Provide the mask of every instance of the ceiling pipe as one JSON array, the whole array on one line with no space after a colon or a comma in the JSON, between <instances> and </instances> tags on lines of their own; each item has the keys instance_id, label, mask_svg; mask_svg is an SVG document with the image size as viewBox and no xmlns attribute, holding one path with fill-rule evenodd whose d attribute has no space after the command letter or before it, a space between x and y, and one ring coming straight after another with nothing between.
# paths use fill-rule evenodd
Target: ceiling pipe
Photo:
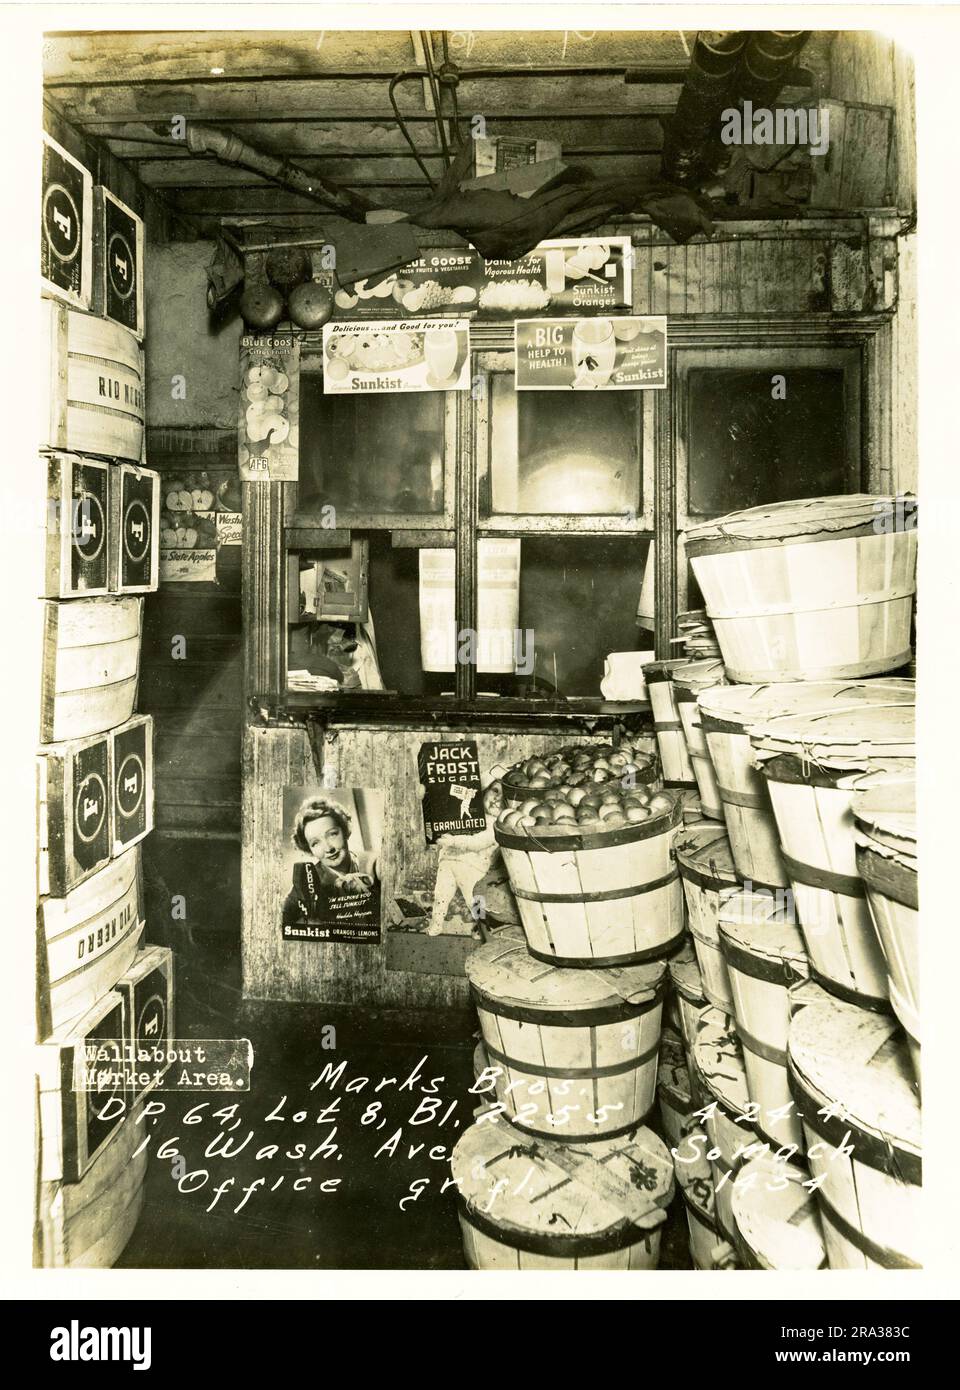
<instances>
[{"instance_id":1,"label":"ceiling pipe","mask_svg":"<svg viewBox=\"0 0 960 1390\"><path fill-rule=\"evenodd\" d=\"M733 103L735 84L749 35L742 31L701 31L695 39L690 64L674 115L665 123L662 168L664 179L682 185L694 184L713 170L715 147L719 146L719 126L721 112Z\"/></svg>"},{"instance_id":2,"label":"ceiling pipe","mask_svg":"<svg viewBox=\"0 0 960 1390\"><path fill-rule=\"evenodd\" d=\"M311 174L290 161L257 149L231 133L189 121L186 128L186 145L192 154L213 156L224 163L248 169L331 211L335 211L350 220L363 222L367 212L377 207L374 203L315 174ZM156 127L159 133L169 134L169 126Z\"/></svg>"}]
</instances>

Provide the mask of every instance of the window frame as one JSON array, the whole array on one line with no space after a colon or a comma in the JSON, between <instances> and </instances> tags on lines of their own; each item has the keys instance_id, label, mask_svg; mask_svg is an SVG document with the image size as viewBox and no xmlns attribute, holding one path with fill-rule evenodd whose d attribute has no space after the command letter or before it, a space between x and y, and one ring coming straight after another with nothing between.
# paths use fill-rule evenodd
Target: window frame
<instances>
[{"instance_id":1,"label":"window frame","mask_svg":"<svg viewBox=\"0 0 960 1390\"><path fill-rule=\"evenodd\" d=\"M449 531L454 528L456 504L455 488L457 441L456 407L452 392L443 393L443 426L442 449L444 506L442 512L422 512L418 513L345 511L337 507L336 521L339 529L352 530L423 531ZM317 510L300 506L299 481L287 485L292 491L287 505L291 509L288 525L301 531L320 530ZM322 353L312 344L301 351L300 374L322 378Z\"/></svg>"},{"instance_id":2,"label":"window frame","mask_svg":"<svg viewBox=\"0 0 960 1390\"><path fill-rule=\"evenodd\" d=\"M887 400L890 384L890 312L855 314L711 315L669 318L666 390L645 392L644 410L652 409L653 428L648 437L653 464L651 481L643 469L644 520L648 511L648 480L652 482L653 526L646 529L621 516L615 529L595 525L601 518L590 518L582 534L634 534L656 541L656 649L659 657L672 656L676 614L686 607L686 563L678 521L677 497L680 415L675 403L680 399L679 355L690 348L745 348L768 354L774 373L777 356L796 348L850 348L860 352L860 427L861 487L868 492L882 492L889 484L893 444ZM394 532L394 544L454 546L457 552L456 607L458 623L465 628L476 627L476 539L482 534L519 535L540 532L559 534L571 528L547 517L520 518L526 525L481 525L478 517L477 404L472 392L451 392L454 422L452 526L440 526L440 517L399 518L392 514L351 518L350 528L324 530L297 511L297 483L244 483L244 687L246 699L286 706L286 550L321 549L346 545L353 529L382 529ZM513 345L512 325L471 325L472 353L510 352ZM461 665L456 672L456 704L461 715L473 705L484 718L490 711L476 700L476 669ZM528 702L528 713L545 713L541 702ZM445 452L445 489L450 458Z\"/></svg>"}]
</instances>

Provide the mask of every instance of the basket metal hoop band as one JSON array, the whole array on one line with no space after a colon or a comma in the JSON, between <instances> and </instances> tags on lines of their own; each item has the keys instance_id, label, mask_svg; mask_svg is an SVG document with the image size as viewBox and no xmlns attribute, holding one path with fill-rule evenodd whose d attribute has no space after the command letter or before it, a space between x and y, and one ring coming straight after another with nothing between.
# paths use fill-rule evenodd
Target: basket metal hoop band
<instances>
[{"instance_id":1,"label":"basket metal hoop band","mask_svg":"<svg viewBox=\"0 0 960 1390\"><path fill-rule=\"evenodd\" d=\"M493 1047L485 1040L484 1046L488 1056L500 1062L513 1071L550 1079L565 1080L588 1080L622 1075L639 1069L647 1064L657 1056L659 1049L659 1038L653 1046L639 1056L629 1058L624 1062L603 1066L572 1068L553 1068L540 1063L522 1061L512 1058Z\"/></svg>"},{"instance_id":2,"label":"basket metal hoop band","mask_svg":"<svg viewBox=\"0 0 960 1390\"><path fill-rule=\"evenodd\" d=\"M918 1269L923 1267L901 1254L878 1244L872 1240L861 1230L851 1225L824 1196L822 1187L816 1192L820 1214L841 1236L875 1264L887 1269L896 1269L901 1268Z\"/></svg>"},{"instance_id":3,"label":"basket metal hoop band","mask_svg":"<svg viewBox=\"0 0 960 1390\"><path fill-rule=\"evenodd\" d=\"M801 966L795 966L782 957L775 959L755 955L744 949L726 935L722 924L719 930L720 946L728 969L761 981L788 987L807 978L806 969ZM738 1033L743 1033L738 1025Z\"/></svg>"},{"instance_id":4,"label":"basket metal hoop band","mask_svg":"<svg viewBox=\"0 0 960 1390\"><path fill-rule=\"evenodd\" d=\"M767 799L758 793L741 792L722 786L718 782L717 789L722 801L727 804L745 808L765 811L769 813L771 808Z\"/></svg>"},{"instance_id":5,"label":"basket metal hoop band","mask_svg":"<svg viewBox=\"0 0 960 1390\"><path fill-rule=\"evenodd\" d=\"M471 991L476 1009L513 1021L538 1026L584 1028L634 1021L662 1004L666 989L667 978L664 974L664 979L651 989L650 997L638 1003L622 999L585 1008L549 1009L542 1006L512 1004L491 996L471 981Z\"/></svg>"},{"instance_id":6,"label":"basket metal hoop band","mask_svg":"<svg viewBox=\"0 0 960 1390\"><path fill-rule=\"evenodd\" d=\"M668 885L680 876L675 866L669 873L644 884L594 892L582 892L574 894L544 893L523 889L513 886L512 891L516 898L529 901L547 903L594 902L613 901L640 896Z\"/></svg>"},{"instance_id":7,"label":"basket metal hoop band","mask_svg":"<svg viewBox=\"0 0 960 1390\"><path fill-rule=\"evenodd\" d=\"M468 1204L462 1197L458 1197L461 1219L485 1236L503 1245L537 1255L564 1258L590 1257L619 1251L637 1244L647 1244L657 1231L642 1231L627 1220L603 1232L571 1235L567 1234L547 1235L513 1229L507 1230L497 1225L484 1214Z\"/></svg>"},{"instance_id":8,"label":"basket metal hoop band","mask_svg":"<svg viewBox=\"0 0 960 1390\"><path fill-rule=\"evenodd\" d=\"M787 1053L754 1037L743 1028L738 1021L737 1029L739 1040L744 1048L761 1059L779 1067L785 1068L787 1063Z\"/></svg>"},{"instance_id":9,"label":"basket metal hoop band","mask_svg":"<svg viewBox=\"0 0 960 1390\"><path fill-rule=\"evenodd\" d=\"M597 957L593 958L577 957L568 958L537 951L528 944L529 954L541 962L557 966L584 969L600 968L608 966L627 966L665 958L673 954L682 943L686 935L685 931L681 931L667 941L652 947L636 952L613 957Z\"/></svg>"},{"instance_id":10,"label":"basket metal hoop band","mask_svg":"<svg viewBox=\"0 0 960 1390\"><path fill-rule=\"evenodd\" d=\"M874 1012L892 1015L893 1011L889 998L873 996L844 985L823 974L810 962L810 977L826 991L845 1002Z\"/></svg>"},{"instance_id":11,"label":"basket metal hoop band","mask_svg":"<svg viewBox=\"0 0 960 1390\"><path fill-rule=\"evenodd\" d=\"M833 1148L840 1148L849 1136L854 1146L853 1161L858 1162L900 1182L916 1186L922 1186L922 1160L920 1156L895 1146L891 1141L864 1129L851 1117L842 1118L836 1114L823 1115L818 1112L822 1107L816 1095L807 1089L797 1070L794 1058L788 1055L788 1077L790 1087L804 1126Z\"/></svg>"},{"instance_id":12,"label":"basket metal hoop band","mask_svg":"<svg viewBox=\"0 0 960 1390\"><path fill-rule=\"evenodd\" d=\"M840 612L912 597L915 592L915 584L911 584L857 595L853 603L847 595L832 602L819 601L805 604L791 602L744 608L734 608L724 612L711 611L710 616L714 621L737 621L746 619L753 620L765 618L824 612Z\"/></svg>"},{"instance_id":13,"label":"basket metal hoop band","mask_svg":"<svg viewBox=\"0 0 960 1390\"><path fill-rule=\"evenodd\" d=\"M823 868L806 864L794 859L781 849L781 857L785 868L792 882L853 898L865 898L865 887L862 879L858 876L847 875Z\"/></svg>"},{"instance_id":14,"label":"basket metal hoop band","mask_svg":"<svg viewBox=\"0 0 960 1390\"><path fill-rule=\"evenodd\" d=\"M684 725L678 720L676 721L654 721L653 727L656 733L669 732L682 732Z\"/></svg>"},{"instance_id":15,"label":"basket metal hoop band","mask_svg":"<svg viewBox=\"0 0 960 1390\"><path fill-rule=\"evenodd\" d=\"M918 911L918 885L916 872L908 869L891 868L889 860L883 855L869 848L858 845L856 851L857 863L866 884L876 892L904 907ZM864 867L868 873L863 873Z\"/></svg>"},{"instance_id":16,"label":"basket metal hoop band","mask_svg":"<svg viewBox=\"0 0 960 1390\"><path fill-rule=\"evenodd\" d=\"M778 548L787 549L799 545L875 537L879 535L872 520L835 530L825 529L785 536L739 536L718 526L722 534L711 538L697 539L688 537L686 541L686 552L689 559L741 551Z\"/></svg>"}]
</instances>

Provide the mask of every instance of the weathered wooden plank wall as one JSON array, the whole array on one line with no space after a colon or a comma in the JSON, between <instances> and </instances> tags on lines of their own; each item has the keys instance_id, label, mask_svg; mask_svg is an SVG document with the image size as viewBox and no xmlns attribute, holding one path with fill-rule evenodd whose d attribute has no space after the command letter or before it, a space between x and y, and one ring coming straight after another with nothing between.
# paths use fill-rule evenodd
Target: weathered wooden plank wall
<instances>
[{"instance_id":1,"label":"weathered wooden plank wall","mask_svg":"<svg viewBox=\"0 0 960 1390\"><path fill-rule=\"evenodd\" d=\"M697 239L678 247L654 227L634 227L634 312L669 316L862 313L894 308L895 298L895 243L878 240L868 218L852 218L755 223L720 222L712 240ZM610 235L624 229L609 227Z\"/></svg>"},{"instance_id":2,"label":"weathered wooden plank wall","mask_svg":"<svg viewBox=\"0 0 960 1390\"><path fill-rule=\"evenodd\" d=\"M897 209L911 216L916 210L916 133L913 62L909 53L891 39L879 33L863 31L842 31L835 34L830 55L829 95L852 102L890 106L895 110L896 175L894 181Z\"/></svg>"},{"instance_id":3,"label":"weathered wooden plank wall","mask_svg":"<svg viewBox=\"0 0 960 1390\"><path fill-rule=\"evenodd\" d=\"M283 876L282 812L284 787L320 788L308 739L304 729L248 727L245 734L243 764L243 884L243 994L253 998L426 1007L460 1005L468 1000L465 978L387 970L385 942L378 946L282 941L280 922L282 904L290 885ZM390 731L360 728L331 730L325 741L325 766L332 769L337 785L384 789L385 836L380 855L384 907L402 884L435 868L438 850L425 847L417 770L419 745L438 736L435 729ZM556 731L549 733L474 733L482 769L489 769L558 745ZM598 736L569 741L589 743L604 741Z\"/></svg>"},{"instance_id":4,"label":"weathered wooden plank wall","mask_svg":"<svg viewBox=\"0 0 960 1390\"><path fill-rule=\"evenodd\" d=\"M174 837L238 840L240 831L240 761L242 718L242 631L240 546L219 551L216 583L164 583L146 602L139 708L154 714L157 740L155 773L157 829ZM236 468L236 438L234 429L147 429L148 462L167 479L190 470L223 468L232 473Z\"/></svg>"}]
</instances>

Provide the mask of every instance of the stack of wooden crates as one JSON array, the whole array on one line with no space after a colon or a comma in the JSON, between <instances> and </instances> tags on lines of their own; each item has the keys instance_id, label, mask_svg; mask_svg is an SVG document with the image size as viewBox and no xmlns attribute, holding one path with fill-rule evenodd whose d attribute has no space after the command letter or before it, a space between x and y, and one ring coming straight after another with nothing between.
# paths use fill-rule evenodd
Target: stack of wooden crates
<instances>
[{"instance_id":1,"label":"stack of wooden crates","mask_svg":"<svg viewBox=\"0 0 960 1390\"><path fill-rule=\"evenodd\" d=\"M173 1032L173 957L168 949L145 947L140 843L153 828L153 730L151 716L136 713L144 594L157 589L159 476L144 466L143 284L144 223L62 146L43 136L42 311L49 356L48 399L38 486L45 508L39 587L43 628L43 664L38 756L37 1095L38 1172L34 1262L47 1267L108 1267L121 1255L142 1209L147 1150L132 1114L143 1088L130 1073L156 1074ZM137 1048L150 1048L151 1061L131 1067Z\"/></svg>"}]
</instances>

